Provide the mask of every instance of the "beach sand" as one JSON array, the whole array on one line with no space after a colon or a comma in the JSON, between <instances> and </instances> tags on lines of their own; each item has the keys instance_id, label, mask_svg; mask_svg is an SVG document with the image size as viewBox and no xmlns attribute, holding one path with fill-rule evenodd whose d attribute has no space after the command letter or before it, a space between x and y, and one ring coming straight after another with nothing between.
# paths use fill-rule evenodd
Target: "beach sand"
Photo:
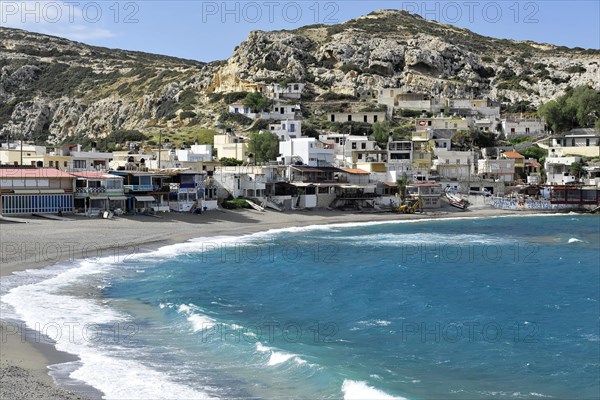
<instances>
[{"instance_id":1,"label":"beach sand","mask_svg":"<svg viewBox=\"0 0 600 400\"><path fill-rule=\"evenodd\" d=\"M183 242L195 237L234 236L280 228L339 223L384 221L409 219L471 217L524 214L487 208L462 211L448 208L420 214L404 215L389 213L353 213L325 210L286 212L243 210L211 211L199 215L167 213L155 217L149 216L122 217L112 220L93 218L75 217L70 221L59 221L40 218L27 218L28 223L15 223L0 221L0 278L18 271L34 268L41 268L58 263L71 262L78 259L103 256L124 256L157 248L164 245ZM102 394L83 385L70 392L56 386L48 373L48 366L69 360L69 355L55 351L53 346L41 344L29 339L23 340L18 325L2 320L2 339L0 345L0 399L61 399L98 398Z\"/></svg>"}]
</instances>

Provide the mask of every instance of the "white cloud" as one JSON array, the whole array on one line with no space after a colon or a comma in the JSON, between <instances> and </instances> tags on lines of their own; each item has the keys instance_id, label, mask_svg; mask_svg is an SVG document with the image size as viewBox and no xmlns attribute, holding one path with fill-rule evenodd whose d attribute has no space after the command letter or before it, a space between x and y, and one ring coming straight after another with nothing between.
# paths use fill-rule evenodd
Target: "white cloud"
<instances>
[{"instance_id":1,"label":"white cloud","mask_svg":"<svg viewBox=\"0 0 600 400\"><path fill-rule=\"evenodd\" d=\"M45 1L10 1L0 0L0 26L16 28L63 37L73 40L84 41L89 41L114 37L116 34L105 26L105 22L110 22L111 16L108 9L100 2Z\"/></svg>"}]
</instances>

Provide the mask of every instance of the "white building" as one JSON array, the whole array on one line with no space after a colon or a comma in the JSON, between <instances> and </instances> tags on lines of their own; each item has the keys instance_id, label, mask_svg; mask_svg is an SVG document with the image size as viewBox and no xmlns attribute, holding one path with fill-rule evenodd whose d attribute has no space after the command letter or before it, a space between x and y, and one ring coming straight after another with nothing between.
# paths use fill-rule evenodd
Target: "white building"
<instances>
[{"instance_id":1,"label":"white building","mask_svg":"<svg viewBox=\"0 0 600 400\"><path fill-rule=\"evenodd\" d=\"M311 166L328 166L333 164L334 160L334 150L327 144L321 142L314 138L297 138L284 141L279 143L279 150L281 155L280 159L285 165L300 163Z\"/></svg>"},{"instance_id":2,"label":"white building","mask_svg":"<svg viewBox=\"0 0 600 400\"><path fill-rule=\"evenodd\" d=\"M277 136L281 141L285 141L291 139L298 138L302 136L301 128L302 126L302 121L298 120L290 120L286 119L281 121L278 123L269 125L269 131Z\"/></svg>"},{"instance_id":3,"label":"white building","mask_svg":"<svg viewBox=\"0 0 600 400\"><path fill-rule=\"evenodd\" d=\"M483 99L447 99L446 104L447 102L446 111L449 113L454 113L465 116L476 115L480 115L494 118L500 116L500 103L485 98Z\"/></svg>"},{"instance_id":4,"label":"white building","mask_svg":"<svg viewBox=\"0 0 600 400\"><path fill-rule=\"evenodd\" d=\"M261 199L265 196L266 178L262 168L259 166L224 166L216 168L213 178L221 188L225 190L235 198L241 197L250 198L257 198ZM221 194L220 197L227 197Z\"/></svg>"},{"instance_id":5,"label":"white building","mask_svg":"<svg viewBox=\"0 0 600 400\"><path fill-rule=\"evenodd\" d=\"M305 84L301 83L290 83L286 85L281 85L277 83L273 83L268 85L264 88L264 92L267 97L273 99L300 99L302 94L304 90Z\"/></svg>"},{"instance_id":6,"label":"white building","mask_svg":"<svg viewBox=\"0 0 600 400\"><path fill-rule=\"evenodd\" d=\"M545 132L545 119L518 117L509 117L501 120L502 126L502 131L507 139L516 136L531 136L540 135Z\"/></svg>"},{"instance_id":7,"label":"white building","mask_svg":"<svg viewBox=\"0 0 600 400\"><path fill-rule=\"evenodd\" d=\"M505 183L513 181L515 172L515 159L480 159L478 162L478 175L485 179L492 179L495 181L505 182Z\"/></svg>"},{"instance_id":8,"label":"white building","mask_svg":"<svg viewBox=\"0 0 600 400\"><path fill-rule=\"evenodd\" d=\"M231 113L241 114L247 117L252 119L256 119L259 115L259 114L251 112L250 108L245 107L243 103L239 102L234 102L236 103L229 104L228 107L228 111Z\"/></svg>"},{"instance_id":9,"label":"white building","mask_svg":"<svg viewBox=\"0 0 600 400\"><path fill-rule=\"evenodd\" d=\"M259 118L266 119L283 120L287 119L291 120L296 119L297 113L301 113L301 106L298 104L288 104L280 102L276 102L271 108L270 112L263 112L259 114Z\"/></svg>"},{"instance_id":10,"label":"white building","mask_svg":"<svg viewBox=\"0 0 600 400\"><path fill-rule=\"evenodd\" d=\"M379 112L375 111L373 112L354 112L334 113L330 113L328 118L330 122L337 122L341 123L348 122L360 122L372 124L379 121L384 121L387 113L383 111Z\"/></svg>"},{"instance_id":11,"label":"white building","mask_svg":"<svg viewBox=\"0 0 600 400\"><path fill-rule=\"evenodd\" d=\"M405 175L408 177L412 177L412 167L413 145L412 141L394 141L390 140L388 143L387 168L387 174L388 176L386 180L390 182L394 182Z\"/></svg>"},{"instance_id":12,"label":"white building","mask_svg":"<svg viewBox=\"0 0 600 400\"><path fill-rule=\"evenodd\" d=\"M367 136L363 136L344 134L336 134L324 134L319 136L319 140L333 148L337 164L344 167L352 166L354 164L358 161L362 162L367 160L367 157L360 156L378 150L376 142L371 140Z\"/></svg>"},{"instance_id":13,"label":"white building","mask_svg":"<svg viewBox=\"0 0 600 400\"><path fill-rule=\"evenodd\" d=\"M244 138L236 136L232 134L226 134L222 135L214 135L214 147L217 153L218 159L225 158L232 158L243 161L247 160L248 152L248 145Z\"/></svg>"},{"instance_id":14,"label":"white building","mask_svg":"<svg viewBox=\"0 0 600 400\"><path fill-rule=\"evenodd\" d=\"M554 149L554 152L560 155L567 155L587 157L600 157L600 135L594 129L588 128L578 128L564 133L563 135L552 138L550 152Z\"/></svg>"},{"instance_id":15,"label":"white building","mask_svg":"<svg viewBox=\"0 0 600 400\"><path fill-rule=\"evenodd\" d=\"M553 185L563 185L569 182L574 182L578 179L570 172L570 167L573 163L582 161L581 158L577 156L557 156L556 153L550 153L546 159L544 166L546 174L546 183Z\"/></svg>"},{"instance_id":16,"label":"white building","mask_svg":"<svg viewBox=\"0 0 600 400\"><path fill-rule=\"evenodd\" d=\"M471 177L475 177L475 168L477 165L476 153L472 151L453 151L440 148L436 148L433 153L438 157L434 162L434 166L438 174L441 179L446 179L467 180Z\"/></svg>"},{"instance_id":17,"label":"white building","mask_svg":"<svg viewBox=\"0 0 600 400\"><path fill-rule=\"evenodd\" d=\"M176 150L176 154L178 161L183 162L204 162L213 160L213 149L212 145L202 145L194 144L188 149L184 149Z\"/></svg>"},{"instance_id":18,"label":"white building","mask_svg":"<svg viewBox=\"0 0 600 400\"><path fill-rule=\"evenodd\" d=\"M77 145L77 151L70 150L68 155L72 157L72 170L75 171L107 170L110 162L113 158L113 153L103 152L98 152L93 147L91 151L81 151L81 145Z\"/></svg>"}]
</instances>

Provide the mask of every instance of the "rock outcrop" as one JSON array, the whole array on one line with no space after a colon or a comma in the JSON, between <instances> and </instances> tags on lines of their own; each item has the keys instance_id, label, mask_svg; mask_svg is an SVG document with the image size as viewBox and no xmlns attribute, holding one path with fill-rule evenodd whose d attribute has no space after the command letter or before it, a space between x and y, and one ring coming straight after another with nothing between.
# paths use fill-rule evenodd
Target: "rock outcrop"
<instances>
[{"instance_id":1,"label":"rock outcrop","mask_svg":"<svg viewBox=\"0 0 600 400\"><path fill-rule=\"evenodd\" d=\"M349 94L388 87L402 87L408 91L453 97L484 96L507 103L527 102L534 106L559 95L569 86L589 85L600 91L600 51L568 48L530 42L495 39L481 36L467 30L427 20L403 11L383 10L337 25L315 25L291 31L253 32L238 46L228 60L205 64L199 62L143 53L94 47L59 38L12 29L0 28L0 134L58 144L74 136L102 137L120 129L146 130L150 127L176 127L187 123L214 126L218 115L216 105L208 101L211 93L249 90L254 84L284 81L305 82L311 94L330 93ZM204 117L179 119L185 110Z\"/></svg>"}]
</instances>

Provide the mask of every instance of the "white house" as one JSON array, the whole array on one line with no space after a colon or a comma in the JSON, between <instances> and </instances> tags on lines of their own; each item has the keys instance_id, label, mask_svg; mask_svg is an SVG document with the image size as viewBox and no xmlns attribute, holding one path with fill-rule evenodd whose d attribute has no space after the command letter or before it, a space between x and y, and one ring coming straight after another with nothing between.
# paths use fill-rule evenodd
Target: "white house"
<instances>
[{"instance_id":1,"label":"white house","mask_svg":"<svg viewBox=\"0 0 600 400\"><path fill-rule=\"evenodd\" d=\"M178 161L185 162L204 162L213 160L213 149L212 145L203 145L194 144L190 148L186 149L182 149L176 150L176 154Z\"/></svg>"},{"instance_id":2,"label":"white house","mask_svg":"<svg viewBox=\"0 0 600 400\"><path fill-rule=\"evenodd\" d=\"M387 155L387 173L388 177L387 181L393 182L405 175L409 177L412 176L412 166L413 144L411 141L395 141L391 140L388 142Z\"/></svg>"},{"instance_id":3,"label":"white house","mask_svg":"<svg viewBox=\"0 0 600 400\"><path fill-rule=\"evenodd\" d=\"M72 171L98 170L99 171L108 169L109 164L113 157L113 153L103 152L98 152L93 149L90 151L81 151L81 145L77 145L77 151L71 151L70 154L72 158Z\"/></svg>"},{"instance_id":4,"label":"white house","mask_svg":"<svg viewBox=\"0 0 600 400\"><path fill-rule=\"evenodd\" d=\"M251 112L250 108L245 107L243 103L239 102L234 102L236 103L229 104L228 107L228 111L231 113L241 114L247 117L252 119L256 119L259 115L259 114Z\"/></svg>"},{"instance_id":5,"label":"white house","mask_svg":"<svg viewBox=\"0 0 600 400\"><path fill-rule=\"evenodd\" d=\"M300 99L302 94L304 90L305 84L301 83L289 83L285 85L281 85L277 83L273 83L266 86L264 90L266 97L273 99L280 99L284 98L293 99Z\"/></svg>"},{"instance_id":6,"label":"white house","mask_svg":"<svg viewBox=\"0 0 600 400\"><path fill-rule=\"evenodd\" d=\"M386 116L386 112L382 111L380 112L352 112L334 113L330 113L328 118L330 122L337 122L341 123L348 122L360 122L372 124L379 121L384 121Z\"/></svg>"},{"instance_id":7,"label":"white house","mask_svg":"<svg viewBox=\"0 0 600 400\"><path fill-rule=\"evenodd\" d=\"M515 159L478 159L478 175L485 179L492 179L496 181L507 182L513 182L515 171Z\"/></svg>"},{"instance_id":8,"label":"white house","mask_svg":"<svg viewBox=\"0 0 600 400\"><path fill-rule=\"evenodd\" d=\"M334 161L334 150L328 145L319 141L314 138L297 138L284 141L279 143L279 150L281 155L280 159L285 165L300 163L311 166L325 166L332 165Z\"/></svg>"},{"instance_id":9,"label":"white house","mask_svg":"<svg viewBox=\"0 0 600 400\"><path fill-rule=\"evenodd\" d=\"M225 158L233 158L238 160L245 161L248 155L248 145L244 138L236 136L232 134L226 134L222 135L214 135L214 147L217 153L218 159Z\"/></svg>"},{"instance_id":10,"label":"white house","mask_svg":"<svg viewBox=\"0 0 600 400\"><path fill-rule=\"evenodd\" d=\"M296 119L297 113L301 112L301 106L298 104L288 104L280 102L276 102L271 108L270 112L263 112L259 114L259 118L266 119L282 120L289 119L291 120Z\"/></svg>"},{"instance_id":11,"label":"white house","mask_svg":"<svg viewBox=\"0 0 600 400\"><path fill-rule=\"evenodd\" d=\"M588 157L600 157L600 135L593 128L577 128L567 132L562 135L552 138L550 153L553 148L557 154L566 155Z\"/></svg>"},{"instance_id":12,"label":"white house","mask_svg":"<svg viewBox=\"0 0 600 400\"><path fill-rule=\"evenodd\" d=\"M282 141L301 137L302 135L301 131L302 121L298 120L290 120L286 119L281 121L278 123L269 125L269 131L274 134Z\"/></svg>"},{"instance_id":13,"label":"white house","mask_svg":"<svg viewBox=\"0 0 600 400\"><path fill-rule=\"evenodd\" d=\"M506 138L509 138L517 136L533 136L543 134L545 131L545 120L537 118L529 118L517 116L509 116L501 120L502 130Z\"/></svg>"},{"instance_id":14,"label":"white house","mask_svg":"<svg viewBox=\"0 0 600 400\"><path fill-rule=\"evenodd\" d=\"M490 117L500 117L500 102L495 102L487 98L483 99L447 99L446 103L447 103L446 111L449 113L454 113L465 116L474 115L480 115Z\"/></svg>"},{"instance_id":15,"label":"white house","mask_svg":"<svg viewBox=\"0 0 600 400\"><path fill-rule=\"evenodd\" d=\"M213 175L213 179L224 189L235 198L241 197L252 198L262 198L265 196L266 178L261 167L257 166L224 166L216 169ZM225 197L223 194L219 197Z\"/></svg>"},{"instance_id":16,"label":"white house","mask_svg":"<svg viewBox=\"0 0 600 400\"><path fill-rule=\"evenodd\" d=\"M577 156L559 156L551 152L546 159L544 166L546 174L546 183L553 185L563 185L569 182L574 182L577 178L570 171L570 167L573 163L581 161L581 158Z\"/></svg>"},{"instance_id":17,"label":"white house","mask_svg":"<svg viewBox=\"0 0 600 400\"><path fill-rule=\"evenodd\" d=\"M434 162L435 168L440 178L445 179L467 180L468 179L475 176L475 168L477 165L476 153L472 151L453 151L440 148L436 148L433 153L438 157Z\"/></svg>"}]
</instances>

